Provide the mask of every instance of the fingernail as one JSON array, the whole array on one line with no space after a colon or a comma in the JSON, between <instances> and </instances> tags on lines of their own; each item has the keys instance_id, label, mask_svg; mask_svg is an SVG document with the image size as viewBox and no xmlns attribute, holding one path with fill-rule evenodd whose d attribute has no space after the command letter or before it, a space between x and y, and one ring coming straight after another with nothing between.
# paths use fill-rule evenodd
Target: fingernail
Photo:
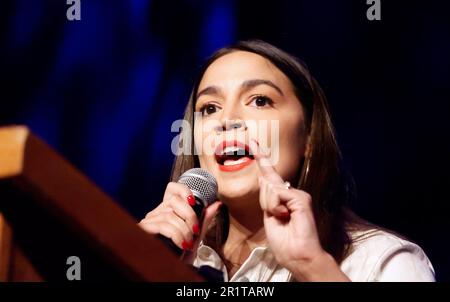
<instances>
[{"instance_id":1,"label":"fingernail","mask_svg":"<svg viewBox=\"0 0 450 302\"><path fill-rule=\"evenodd\" d=\"M196 205L195 204L195 197L194 199L193 195L189 195L187 198L188 203L192 206Z\"/></svg>"},{"instance_id":2,"label":"fingernail","mask_svg":"<svg viewBox=\"0 0 450 302\"><path fill-rule=\"evenodd\" d=\"M182 242L182 246L183 250L192 250L193 248L193 241L189 242L186 242L184 239Z\"/></svg>"},{"instance_id":3,"label":"fingernail","mask_svg":"<svg viewBox=\"0 0 450 302\"><path fill-rule=\"evenodd\" d=\"M193 233L196 235L198 235L200 231L198 223L197 225L196 223L193 227Z\"/></svg>"}]
</instances>

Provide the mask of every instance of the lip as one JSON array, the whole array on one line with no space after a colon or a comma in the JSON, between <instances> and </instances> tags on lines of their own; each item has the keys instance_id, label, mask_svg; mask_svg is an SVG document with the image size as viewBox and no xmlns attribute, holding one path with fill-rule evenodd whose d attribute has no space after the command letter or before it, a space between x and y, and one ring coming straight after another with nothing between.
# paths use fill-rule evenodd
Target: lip
<instances>
[{"instance_id":1,"label":"lip","mask_svg":"<svg viewBox=\"0 0 450 302\"><path fill-rule=\"evenodd\" d=\"M233 141L224 141L217 146L215 152L216 161L218 165L220 170L226 172L231 172L240 170L253 163L254 159L248 157L247 156L245 161L241 163L234 165L223 165L218 162L218 155L222 153L223 150L227 147L233 146L238 147L244 149L247 153L250 150L248 145L236 140L231 140Z\"/></svg>"}]
</instances>

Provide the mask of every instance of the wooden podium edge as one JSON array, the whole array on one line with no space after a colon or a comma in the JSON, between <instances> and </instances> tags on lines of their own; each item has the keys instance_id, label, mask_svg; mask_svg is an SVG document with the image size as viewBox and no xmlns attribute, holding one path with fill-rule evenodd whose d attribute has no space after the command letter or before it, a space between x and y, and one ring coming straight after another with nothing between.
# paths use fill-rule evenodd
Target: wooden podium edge
<instances>
[{"instance_id":1,"label":"wooden podium edge","mask_svg":"<svg viewBox=\"0 0 450 302\"><path fill-rule=\"evenodd\" d=\"M31 133L27 127L22 126L0 127L0 181L11 180L18 188L46 198L36 198L40 205L51 210L55 217L76 232L85 234L85 239L89 244L97 249L119 267L126 270L130 280L143 281L169 281L173 282L194 281L204 281L204 279L188 266L180 261L157 237L147 233L140 228L132 217L73 166L54 151L42 141Z\"/></svg>"},{"instance_id":2,"label":"wooden podium edge","mask_svg":"<svg viewBox=\"0 0 450 302\"><path fill-rule=\"evenodd\" d=\"M10 227L1 213L0 214L0 282L8 281L9 277L10 270L10 266L9 264L11 260L12 238L12 233Z\"/></svg>"},{"instance_id":3,"label":"wooden podium edge","mask_svg":"<svg viewBox=\"0 0 450 302\"><path fill-rule=\"evenodd\" d=\"M12 126L10 127L6 127L0 128L0 179L5 178L16 176L22 172L23 168L23 164L25 148L26 142L29 135L29 131L27 127L21 126Z\"/></svg>"}]
</instances>

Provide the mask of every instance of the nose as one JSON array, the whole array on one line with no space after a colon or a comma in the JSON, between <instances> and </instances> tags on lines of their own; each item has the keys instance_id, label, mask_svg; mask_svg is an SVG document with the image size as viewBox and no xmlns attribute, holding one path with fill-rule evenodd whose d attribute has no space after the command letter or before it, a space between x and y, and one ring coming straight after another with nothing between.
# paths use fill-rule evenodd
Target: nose
<instances>
[{"instance_id":1,"label":"nose","mask_svg":"<svg viewBox=\"0 0 450 302\"><path fill-rule=\"evenodd\" d=\"M216 125L215 129L217 134L227 131L231 131L235 130L239 131L243 131L247 130L245 122L242 118L242 107L238 97L231 95L226 101L223 105L223 108L220 112L220 116L218 116L219 120L219 124Z\"/></svg>"},{"instance_id":2,"label":"nose","mask_svg":"<svg viewBox=\"0 0 450 302\"><path fill-rule=\"evenodd\" d=\"M215 129L216 132L230 131L235 130L239 130L243 131L247 130L247 125L246 127L245 121L241 120L227 120L229 119L222 121L221 125L216 126Z\"/></svg>"}]
</instances>

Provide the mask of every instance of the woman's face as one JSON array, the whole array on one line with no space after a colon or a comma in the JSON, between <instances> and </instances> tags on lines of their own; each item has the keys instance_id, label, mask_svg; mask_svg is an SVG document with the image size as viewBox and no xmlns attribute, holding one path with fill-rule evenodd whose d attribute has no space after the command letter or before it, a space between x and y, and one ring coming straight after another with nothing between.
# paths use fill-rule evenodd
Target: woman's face
<instances>
[{"instance_id":1,"label":"woman's face","mask_svg":"<svg viewBox=\"0 0 450 302\"><path fill-rule=\"evenodd\" d=\"M261 147L270 149L273 166L283 179L292 181L297 175L305 149L307 136L303 108L295 94L290 80L268 60L261 56L250 52L236 51L220 57L207 68L199 85L195 110L202 117L195 120L194 135L195 144L201 167L207 170L214 175L218 183L220 199L227 203L240 202L250 196L257 196L259 189L258 178L261 174L256 162L252 156L248 156L248 146L250 139L255 139ZM240 204L233 204L235 208Z\"/></svg>"}]
</instances>

